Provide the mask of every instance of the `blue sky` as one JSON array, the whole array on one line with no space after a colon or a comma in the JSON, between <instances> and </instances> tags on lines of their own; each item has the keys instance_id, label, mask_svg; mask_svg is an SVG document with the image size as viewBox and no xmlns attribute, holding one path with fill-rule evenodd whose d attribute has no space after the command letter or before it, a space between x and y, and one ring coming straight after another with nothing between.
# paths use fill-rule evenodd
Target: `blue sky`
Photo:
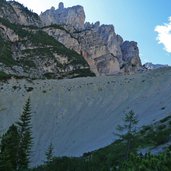
<instances>
[{"instance_id":1,"label":"blue sky","mask_svg":"<svg viewBox=\"0 0 171 171\"><path fill-rule=\"evenodd\" d=\"M169 17L171 17L171 0L99 0L95 1L89 0L43 0L17 0L35 12L39 13L53 6L57 8L59 2L64 2L65 7L69 7L75 5L81 5L84 7L86 15L86 21L94 22L98 21L102 24L113 24L115 28L116 33L121 35L124 40L133 40L138 42L142 63L149 62L171 65L171 18L169 23ZM155 40L158 36L159 40ZM158 44L160 40L161 44Z\"/></svg>"}]
</instances>

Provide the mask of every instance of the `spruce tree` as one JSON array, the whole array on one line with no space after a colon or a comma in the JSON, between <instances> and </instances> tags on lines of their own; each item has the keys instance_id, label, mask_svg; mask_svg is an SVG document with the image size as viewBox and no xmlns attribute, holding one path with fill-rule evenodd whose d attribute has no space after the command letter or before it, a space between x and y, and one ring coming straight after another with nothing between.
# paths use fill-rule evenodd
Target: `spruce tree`
<instances>
[{"instance_id":1,"label":"spruce tree","mask_svg":"<svg viewBox=\"0 0 171 171\"><path fill-rule=\"evenodd\" d=\"M19 137L18 151L17 158L17 170L22 170L28 168L29 161L29 157L31 149L32 141L31 123L31 110L30 103L30 99L29 97L25 104L23 108L23 112L21 116L20 117L18 124L17 122L18 127Z\"/></svg>"},{"instance_id":2,"label":"spruce tree","mask_svg":"<svg viewBox=\"0 0 171 171\"><path fill-rule=\"evenodd\" d=\"M51 142L48 148L46 154L45 152L46 158L46 162L47 164L51 162L53 159L53 146Z\"/></svg>"},{"instance_id":3,"label":"spruce tree","mask_svg":"<svg viewBox=\"0 0 171 171\"><path fill-rule=\"evenodd\" d=\"M17 148L19 141L19 136L18 131L16 125L12 124L14 125L10 126L6 133L2 136L0 150L0 170L3 171L12 171L17 169Z\"/></svg>"},{"instance_id":4,"label":"spruce tree","mask_svg":"<svg viewBox=\"0 0 171 171\"><path fill-rule=\"evenodd\" d=\"M121 132L123 133L117 133L116 135L120 138L125 142L126 142L126 151L125 149L126 159L128 159L129 155L130 155L132 146L135 139L136 127L137 123L138 125L138 119L137 121L136 116L135 114L132 110L126 114L125 115L124 119L123 120L123 125L118 125L116 129Z\"/></svg>"}]
</instances>

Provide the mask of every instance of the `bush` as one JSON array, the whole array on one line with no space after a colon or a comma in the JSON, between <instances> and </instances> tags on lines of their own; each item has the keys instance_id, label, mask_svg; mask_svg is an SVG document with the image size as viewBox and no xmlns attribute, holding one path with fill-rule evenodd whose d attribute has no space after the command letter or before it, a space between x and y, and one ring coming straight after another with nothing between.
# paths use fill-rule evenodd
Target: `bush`
<instances>
[{"instance_id":1,"label":"bush","mask_svg":"<svg viewBox=\"0 0 171 171\"><path fill-rule=\"evenodd\" d=\"M6 80L11 78L11 75L9 75L4 72L0 71L0 80Z\"/></svg>"},{"instance_id":2,"label":"bush","mask_svg":"<svg viewBox=\"0 0 171 171\"><path fill-rule=\"evenodd\" d=\"M166 128L166 125L162 124L164 125L159 125L158 128L160 130L162 130Z\"/></svg>"},{"instance_id":3,"label":"bush","mask_svg":"<svg viewBox=\"0 0 171 171\"><path fill-rule=\"evenodd\" d=\"M168 116L160 120L161 123L163 123L171 119L171 116Z\"/></svg>"},{"instance_id":4,"label":"bush","mask_svg":"<svg viewBox=\"0 0 171 171\"><path fill-rule=\"evenodd\" d=\"M167 142L168 142L170 133L170 129L169 131L160 131L153 136L153 140L156 146L163 144Z\"/></svg>"}]
</instances>

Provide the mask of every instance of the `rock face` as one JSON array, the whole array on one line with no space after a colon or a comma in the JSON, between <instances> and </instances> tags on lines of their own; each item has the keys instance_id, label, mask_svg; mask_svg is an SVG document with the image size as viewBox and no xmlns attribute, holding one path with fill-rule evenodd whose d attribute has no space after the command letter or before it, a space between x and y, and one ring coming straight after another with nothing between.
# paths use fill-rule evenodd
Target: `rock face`
<instances>
[{"instance_id":1,"label":"rock face","mask_svg":"<svg viewBox=\"0 0 171 171\"><path fill-rule=\"evenodd\" d=\"M44 31L48 33L48 35L52 36L57 40L63 44L68 48L70 49L74 49L76 52L80 53L81 49L81 46L76 38L71 35L68 31L63 28L51 26L52 27L47 27L43 28L43 32Z\"/></svg>"},{"instance_id":2,"label":"rock face","mask_svg":"<svg viewBox=\"0 0 171 171\"><path fill-rule=\"evenodd\" d=\"M83 7L79 6L75 6L71 8L64 8L64 4L61 2L60 2L58 7L59 8L55 10L55 8L53 7L49 10L46 11L40 15L41 18L45 25L49 25L53 23L54 24L63 24L70 25L79 30L79 29L83 29L84 27L85 15Z\"/></svg>"},{"instance_id":3,"label":"rock face","mask_svg":"<svg viewBox=\"0 0 171 171\"><path fill-rule=\"evenodd\" d=\"M98 74L99 73L102 75L110 75L117 74L120 70L120 66L117 58L112 55L113 54L109 54L107 55L103 55L105 56L98 57L93 60L95 60L95 64L97 67Z\"/></svg>"},{"instance_id":4,"label":"rock face","mask_svg":"<svg viewBox=\"0 0 171 171\"><path fill-rule=\"evenodd\" d=\"M122 37L116 34L113 25L101 25L99 21L93 24L85 21L85 13L83 7L78 5L70 8L65 8L63 2L59 3L58 9L52 8L44 12L39 16L17 2L1 0L0 3L0 36L2 39L2 45L4 44L5 48L1 47L0 52L0 59L1 65L0 70L9 73L9 74L20 73L20 76L28 76L40 78L45 74L52 75L52 74L57 78L69 72L72 72L76 70L80 73L79 69L88 69L88 75L93 72L96 76L105 75L111 75L120 73L129 74L134 73L142 67L137 43L132 41L124 41Z\"/></svg>"},{"instance_id":5,"label":"rock face","mask_svg":"<svg viewBox=\"0 0 171 171\"><path fill-rule=\"evenodd\" d=\"M1 46L0 51L0 71L7 73L7 74L21 77L42 78L63 78L68 77L73 78L71 77L85 76L89 76L93 75L90 70L88 64L83 57L73 50L67 48L56 40L44 32L37 29L29 29L27 30L17 25L16 30L11 27L11 28L4 24L0 18L0 42ZM81 73L86 71L88 75ZM28 34L30 37L28 40Z\"/></svg>"},{"instance_id":6,"label":"rock face","mask_svg":"<svg viewBox=\"0 0 171 171\"><path fill-rule=\"evenodd\" d=\"M14 42L19 41L19 36L16 34L15 33L13 30L0 23L0 27L1 35L4 35L4 38L10 40L8 41Z\"/></svg>"},{"instance_id":7,"label":"rock face","mask_svg":"<svg viewBox=\"0 0 171 171\"><path fill-rule=\"evenodd\" d=\"M79 51L81 50L76 48L79 45L77 40L73 38L69 33L65 34L66 30L62 27L57 28L59 36L56 33L56 29L50 28L40 28L41 21L38 15L33 13L23 6L15 1L11 1L7 2L5 0L0 2L0 72L19 77L40 78L70 78L84 76L95 76L90 70L89 66L85 59L79 54L75 51ZM61 42L65 42L65 46L58 41L58 38ZM72 48L71 44L76 45ZM50 35L53 34L54 38ZM46 33L48 31L49 35ZM62 5L59 6L62 8Z\"/></svg>"},{"instance_id":8,"label":"rock face","mask_svg":"<svg viewBox=\"0 0 171 171\"><path fill-rule=\"evenodd\" d=\"M31 12L27 7L25 7L21 4L17 2L13 1L9 1L8 4L5 0L1 0L0 3L0 17L3 18L8 19L11 23L15 23L17 24L31 26L29 25L36 26L41 26L42 24L42 23L39 17L36 13Z\"/></svg>"},{"instance_id":9,"label":"rock face","mask_svg":"<svg viewBox=\"0 0 171 171\"><path fill-rule=\"evenodd\" d=\"M65 28L65 32L61 33L59 29L54 30L46 29L45 31L67 47L76 51L82 55L88 63L92 71L97 75L112 75L118 73L129 73L127 74L133 73L137 71L142 67L141 62L139 55L139 50L136 42L130 41L123 41L123 38L115 33L114 26L112 25L100 25L100 22L96 22L95 24L91 24L88 22L85 23L85 14L82 6L77 6L68 8L64 8L63 3L60 3L56 11L54 7L44 12L40 16L44 25L56 24L60 25Z\"/></svg>"},{"instance_id":10,"label":"rock face","mask_svg":"<svg viewBox=\"0 0 171 171\"><path fill-rule=\"evenodd\" d=\"M139 50L137 46L137 43L133 41L129 42L130 41L125 41L121 46L122 55L122 59L124 63L123 64L125 67L124 66L125 72L134 72L139 68L141 67L141 62L139 56Z\"/></svg>"},{"instance_id":11,"label":"rock face","mask_svg":"<svg viewBox=\"0 0 171 171\"><path fill-rule=\"evenodd\" d=\"M114 73L110 71L116 70L114 71L120 72L120 69L116 68L112 68L115 66L110 62L111 58L112 57L108 57L111 53L113 57L118 63L118 60L122 58L122 53L120 47L120 41L118 41L118 36L115 34L113 25L101 25L101 27L99 22L95 22L97 23L90 25L92 24L86 23L85 25L85 29L82 31L78 33L77 32L73 33L75 37L77 37L81 45L81 52L89 64L93 72L97 75L102 75L105 73L103 72L99 72L103 70L109 71L108 73L105 74L109 75ZM98 59L99 57L102 65L102 61L105 61L105 64L100 66L104 66L108 67L101 70L98 66L97 68ZM111 68L112 69L107 69L107 68ZM101 59L104 58L104 60Z\"/></svg>"}]
</instances>

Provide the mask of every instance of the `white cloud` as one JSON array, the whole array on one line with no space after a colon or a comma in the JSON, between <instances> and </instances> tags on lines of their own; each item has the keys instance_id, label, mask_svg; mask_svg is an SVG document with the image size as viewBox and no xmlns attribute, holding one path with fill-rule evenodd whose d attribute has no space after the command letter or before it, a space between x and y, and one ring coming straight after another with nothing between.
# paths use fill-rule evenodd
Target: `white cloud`
<instances>
[{"instance_id":1,"label":"white cloud","mask_svg":"<svg viewBox=\"0 0 171 171\"><path fill-rule=\"evenodd\" d=\"M162 24L164 25L159 25L155 27L155 31L158 33L157 40L159 44L163 44L164 45L164 49L168 52L171 53L171 17L169 17L169 19L168 23Z\"/></svg>"}]
</instances>

